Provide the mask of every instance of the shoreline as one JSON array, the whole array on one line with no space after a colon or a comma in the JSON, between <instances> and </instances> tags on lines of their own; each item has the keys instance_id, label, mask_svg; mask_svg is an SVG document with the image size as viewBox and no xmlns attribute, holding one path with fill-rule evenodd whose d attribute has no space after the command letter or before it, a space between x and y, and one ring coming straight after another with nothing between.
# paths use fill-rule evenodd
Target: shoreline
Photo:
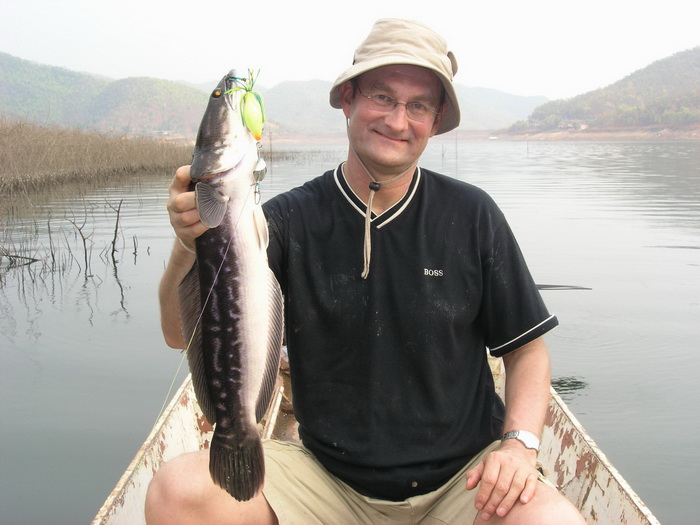
<instances>
[{"instance_id":1,"label":"shoreline","mask_svg":"<svg viewBox=\"0 0 700 525\"><path fill-rule=\"evenodd\" d=\"M525 141L650 141L695 141L700 140L700 124L675 128L663 126L652 126L644 128L600 128L566 129L547 131L537 131L511 132L507 130L500 130L492 132L492 136L500 140Z\"/></svg>"}]
</instances>

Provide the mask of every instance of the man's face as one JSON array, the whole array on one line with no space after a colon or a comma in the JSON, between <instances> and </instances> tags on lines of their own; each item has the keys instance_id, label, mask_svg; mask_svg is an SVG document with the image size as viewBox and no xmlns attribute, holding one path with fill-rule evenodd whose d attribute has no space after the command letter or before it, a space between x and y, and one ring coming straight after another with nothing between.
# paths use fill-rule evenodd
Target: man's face
<instances>
[{"instance_id":1,"label":"man's face","mask_svg":"<svg viewBox=\"0 0 700 525\"><path fill-rule=\"evenodd\" d=\"M429 139L437 130L441 116L430 113L422 122L410 118L404 103L420 103L440 111L442 84L433 72L422 67L407 65L392 65L378 68L361 75L356 82L361 92L354 93L350 81L341 86L341 100L344 113L349 120L348 135L352 149L376 176L395 174L415 166ZM366 97L376 95L392 98L401 104L389 108L379 108Z\"/></svg>"}]
</instances>

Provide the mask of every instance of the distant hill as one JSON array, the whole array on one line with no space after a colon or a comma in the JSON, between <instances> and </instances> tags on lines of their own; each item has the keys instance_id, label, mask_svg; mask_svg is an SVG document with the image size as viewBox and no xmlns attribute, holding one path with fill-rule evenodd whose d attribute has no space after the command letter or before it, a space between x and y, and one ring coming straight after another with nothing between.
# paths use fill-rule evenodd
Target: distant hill
<instances>
[{"instance_id":1,"label":"distant hill","mask_svg":"<svg viewBox=\"0 0 700 525\"><path fill-rule=\"evenodd\" d=\"M132 78L121 80L114 80L83 73L75 72L62 68L37 64L0 52L0 115L17 118L35 123L119 133L150 134L170 131L174 133L189 135L195 135L208 96L200 90L175 82L149 78Z\"/></svg>"},{"instance_id":2,"label":"distant hill","mask_svg":"<svg viewBox=\"0 0 700 525\"><path fill-rule=\"evenodd\" d=\"M530 131L537 132L566 129L581 129L594 128L601 129L659 127L680 127L700 124L700 46L655 62L606 87L583 94L570 99L552 101L536 108L526 121L519 122L511 129L515 132Z\"/></svg>"},{"instance_id":3,"label":"distant hill","mask_svg":"<svg viewBox=\"0 0 700 525\"><path fill-rule=\"evenodd\" d=\"M210 92L218 80L196 86L158 79L141 77L116 80L35 63L0 52L0 115L47 125L58 125L121 134L168 134L192 139L195 135ZM569 130L696 126L700 126L700 46L655 62L609 86L568 99L548 102L545 97L522 97L486 88L455 85L462 112L461 130L484 130L509 129L514 134ZM345 123L341 115L327 103L331 82L314 80L299 82L284 82L269 89L257 86L264 96L270 136L343 134Z\"/></svg>"},{"instance_id":4,"label":"distant hill","mask_svg":"<svg viewBox=\"0 0 700 525\"><path fill-rule=\"evenodd\" d=\"M476 130L494 130L510 126L515 122L524 118L532 112L534 108L547 102L547 98L543 96L517 96L490 88L478 87L468 87L456 84L456 90L459 100L462 118L461 129Z\"/></svg>"},{"instance_id":5,"label":"distant hill","mask_svg":"<svg viewBox=\"0 0 700 525\"><path fill-rule=\"evenodd\" d=\"M146 134L159 133L172 133L190 136L196 135L200 120L207 103L207 93L172 81L141 77L132 77L127 79L111 81L105 88L95 95L86 109L82 127L86 127L110 132Z\"/></svg>"},{"instance_id":6,"label":"distant hill","mask_svg":"<svg viewBox=\"0 0 700 525\"><path fill-rule=\"evenodd\" d=\"M91 103L96 93L100 92L109 84L110 80L61 68L40 65L0 52L0 114L45 124L53 124L60 123L67 126L79 126L85 121L86 109Z\"/></svg>"},{"instance_id":7,"label":"distant hill","mask_svg":"<svg viewBox=\"0 0 700 525\"><path fill-rule=\"evenodd\" d=\"M279 132L286 134L292 134L296 133L318 135L329 133L343 133L345 129L345 121L340 111L330 106L329 101L329 93L332 83L319 80L310 81L291 81L283 82L268 90L263 91L266 113L271 122L277 126Z\"/></svg>"},{"instance_id":8,"label":"distant hill","mask_svg":"<svg viewBox=\"0 0 700 525\"><path fill-rule=\"evenodd\" d=\"M196 86L183 83L143 77L115 80L35 63L0 52L0 115L47 125L56 125L124 134L171 134L194 138L210 92L218 80ZM265 100L270 132L278 134L335 134L344 132L345 123L339 111L329 107L328 98L331 82L313 80L300 82L285 82L268 89L258 86ZM462 110L462 130L488 130L506 127L527 117L533 109L547 100L543 97L521 97L490 89L455 85Z\"/></svg>"}]
</instances>

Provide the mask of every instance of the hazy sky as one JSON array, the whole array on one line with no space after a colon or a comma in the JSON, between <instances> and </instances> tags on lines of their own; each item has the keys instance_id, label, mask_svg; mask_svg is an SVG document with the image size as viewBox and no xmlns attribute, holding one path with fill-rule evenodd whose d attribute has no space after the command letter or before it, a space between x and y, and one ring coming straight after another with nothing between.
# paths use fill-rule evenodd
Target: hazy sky
<instances>
[{"instance_id":1,"label":"hazy sky","mask_svg":"<svg viewBox=\"0 0 700 525\"><path fill-rule=\"evenodd\" d=\"M457 57L459 68L455 81L463 85L489 87L520 95L543 95L552 99L568 97L605 86L655 61L700 44L696 0L669 0L650 2L623 0L591 0L581 3L567 0L433 1L356 0L352 1L310 0L261 2L147 0L0 0L0 51L32 61L119 79L135 75L196 82L216 81L231 68L261 68L259 84L268 88L283 80L335 79L351 62L354 49L365 37L377 18L396 17L421 20L442 34ZM461 5L459 12L447 5Z\"/></svg>"}]
</instances>

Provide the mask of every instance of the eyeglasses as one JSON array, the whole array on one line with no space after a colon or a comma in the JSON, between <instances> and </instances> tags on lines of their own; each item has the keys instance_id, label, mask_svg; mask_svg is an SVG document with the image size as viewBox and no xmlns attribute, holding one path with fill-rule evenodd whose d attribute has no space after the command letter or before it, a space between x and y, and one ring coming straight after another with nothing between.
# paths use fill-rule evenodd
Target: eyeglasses
<instances>
[{"instance_id":1,"label":"eyeglasses","mask_svg":"<svg viewBox=\"0 0 700 525\"><path fill-rule=\"evenodd\" d=\"M371 105L375 110L387 112L393 111L397 105L404 105L409 118L418 122L424 122L438 115L439 111L430 106L420 102L409 102L407 103L399 102L392 97L385 94L376 94L368 95L362 92L358 85L357 89L361 96L369 100Z\"/></svg>"}]
</instances>

